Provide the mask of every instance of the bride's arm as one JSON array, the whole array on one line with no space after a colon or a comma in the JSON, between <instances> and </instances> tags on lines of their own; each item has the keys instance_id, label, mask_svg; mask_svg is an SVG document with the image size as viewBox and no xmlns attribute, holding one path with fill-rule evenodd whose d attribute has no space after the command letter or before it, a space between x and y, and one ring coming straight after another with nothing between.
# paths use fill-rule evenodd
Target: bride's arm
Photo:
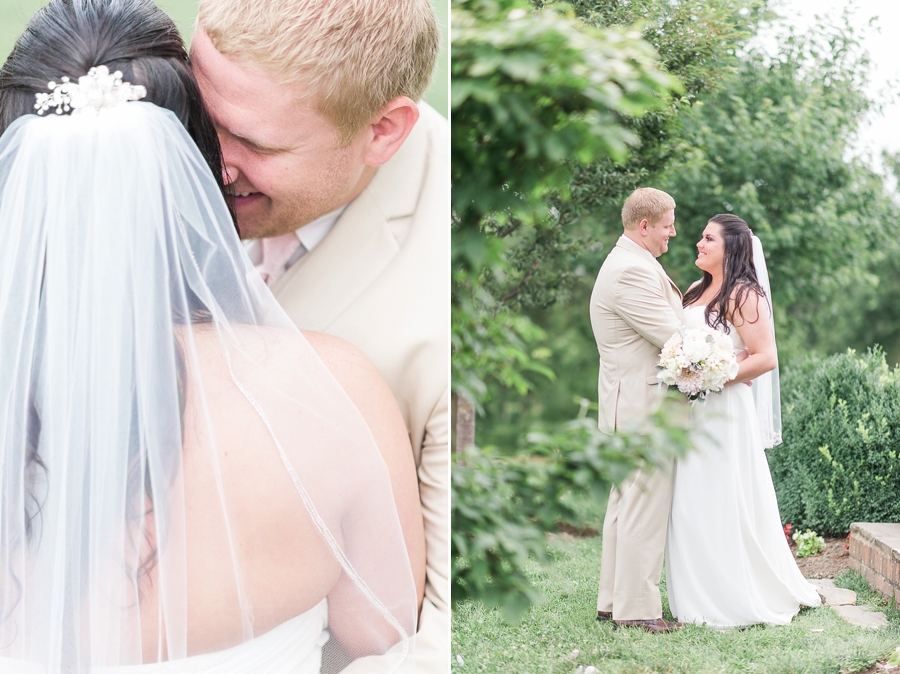
<instances>
[{"instance_id":1,"label":"bride's arm","mask_svg":"<svg viewBox=\"0 0 900 674\"><path fill-rule=\"evenodd\" d=\"M319 333L303 333L306 338L356 406L370 429L389 471L394 498L412 570L419 610L423 601L425 581L425 551L424 530L415 465L405 424L394 397L383 378L368 358L359 350L343 340ZM364 655L380 648L376 644L356 643L356 637L368 632L357 628L356 621L376 619L367 610L349 611L330 611L329 626L350 656ZM335 607L342 606L349 608L356 590L344 575L329 597ZM389 639L390 628L386 627L384 637Z\"/></svg>"},{"instance_id":2,"label":"bride's arm","mask_svg":"<svg viewBox=\"0 0 900 674\"><path fill-rule=\"evenodd\" d=\"M741 306L731 311L733 324L748 350L748 356L740 362L737 376L727 384L749 381L777 367L777 357L771 324L771 319L767 300L759 296L756 292L747 291Z\"/></svg>"}]
</instances>

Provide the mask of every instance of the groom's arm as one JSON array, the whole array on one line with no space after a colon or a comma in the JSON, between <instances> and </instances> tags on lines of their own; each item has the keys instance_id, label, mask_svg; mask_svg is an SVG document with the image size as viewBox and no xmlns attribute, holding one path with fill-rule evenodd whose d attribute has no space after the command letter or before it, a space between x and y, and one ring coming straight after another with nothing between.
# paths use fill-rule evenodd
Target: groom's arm
<instances>
[{"instance_id":1,"label":"groom's arm","mask_svg":"<svg viewBox=\"0 0 900 674\"><path fill-rule=\"evenodd\" d=\"M426 582L425 597L443 612L449 613L450 599L449 541L450 521L448 505L450 501L449 445L450 441L449 422L449 388L443 394L429 417L423 442L418 470L419 490L422 508L426 546Z\"/></svg>"},{"instance_id":2,"label":"groom's arm","mask_svg":"<svg viewBox=\"0 0 900 674\"><path fill-rule=\"evenodd\" d=\"M624 269L616 282L614 290L615 312L636 332L660 349L683 325L665 295L660 283L659 275L653 271L640 266L635 266Z\"/></svg>"}]
</instances>

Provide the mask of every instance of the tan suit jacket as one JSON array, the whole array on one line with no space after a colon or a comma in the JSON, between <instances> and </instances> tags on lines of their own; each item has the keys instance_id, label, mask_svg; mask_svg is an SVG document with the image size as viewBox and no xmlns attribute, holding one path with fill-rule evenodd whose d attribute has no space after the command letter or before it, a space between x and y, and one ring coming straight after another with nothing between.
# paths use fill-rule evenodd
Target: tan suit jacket
<instances>
[{"instance_id":1,"label":"tan suit jacket","mask_svg":"<svg viewBox=\"0 0 900 674\"><path fill-rule=\"evenodd\" d=\"M419 629L418 671L449 672L449 284L450 280L449 123L427 104L419 103L420 119L401 148L376 174L371 183L348 206L325 239L290 268L272 290L298 328L336 335L357 346L374 362L393 391L407 425L418 472L425 527L427 567L425 604Z\"/></svg>"},{"instance_id":2,"label":"tan suit jacket","mask_svg":"<svg viewBox=\"0 0 900 674\"><path fill-rule=\"evenodd\" d=\"M600 430L607 433L638 425L660 401L656 364L661 347L683 324L681 294L652 254L623 235L601 266L591 298L590 316L600 358L600 371L598 385ZM652 620L663 616L659 589L672 492L672 473L665 470L650 472L636 470L619 487L611 489L604 522L597 610L612 613L613 620Z\"/></svg>"},{"instance_id":3,"label":"tan suit jacket","mask_svg":"<svg viewBox=\"0 0 900 674\"><path fill-rule=\"evenodd\" d=\"M598 274L591 298L591 322L599 353L600 373L598 382L599 428L606 433L639 422L658 402L657 371L656 365L661 347L684 324L680 292L651 253L623 235L607 256Z\"/></svg>"}]
</instances>

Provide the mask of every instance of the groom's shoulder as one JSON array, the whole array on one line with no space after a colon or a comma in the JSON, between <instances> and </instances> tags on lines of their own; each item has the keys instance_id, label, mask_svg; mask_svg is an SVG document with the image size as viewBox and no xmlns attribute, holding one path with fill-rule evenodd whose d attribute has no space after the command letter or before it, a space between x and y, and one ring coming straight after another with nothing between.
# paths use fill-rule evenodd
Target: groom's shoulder
<instances>
[{"instance_id":1,"label":"groom's shoulder","mask_svg":"<svg viewBox=\"0 0 900 674\"><path fill-rule=\"evenodd\" d=\"M630 271L640 274L654 271L654 261L639 251L631 250L627 244L620 239L607 255L601 266L600 272L605 275L626 273Z\"/></svg>"}]
</instances>

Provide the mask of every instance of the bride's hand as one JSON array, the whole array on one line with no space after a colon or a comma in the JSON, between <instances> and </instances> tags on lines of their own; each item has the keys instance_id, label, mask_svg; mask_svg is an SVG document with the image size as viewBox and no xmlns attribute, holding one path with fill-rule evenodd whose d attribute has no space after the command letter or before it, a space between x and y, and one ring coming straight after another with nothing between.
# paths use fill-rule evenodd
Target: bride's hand
<instances>
[{"instance_id":1,"label":"bride's hand","mask_svg":"<svg viewBox=\"0 0 900 674\"><path fill-rule=\"evenodd\" d=\"M749 357L749 350L745 348L737 353L735 356L735 359L738 364L745 360ZM725 383L724 386L728 386L737 383L743 383L749 386L752 386L752 380L744 380L743 382L739 382L733 379Z\"/></svg>"},{"instance_id":2,"label":"bride's hand","mask_svg":"<svg viewBox=\"0 0 900 674\"><path fill-rule=\"evenodd\" d=\"M749 357L749 350L745 348L736 354L735 359L738 364L745 360ZM742 383L752 387L752 380L746 380ZM737 382L731 381L726 383L726 385Z\"/></svg>"}]
</instances>

